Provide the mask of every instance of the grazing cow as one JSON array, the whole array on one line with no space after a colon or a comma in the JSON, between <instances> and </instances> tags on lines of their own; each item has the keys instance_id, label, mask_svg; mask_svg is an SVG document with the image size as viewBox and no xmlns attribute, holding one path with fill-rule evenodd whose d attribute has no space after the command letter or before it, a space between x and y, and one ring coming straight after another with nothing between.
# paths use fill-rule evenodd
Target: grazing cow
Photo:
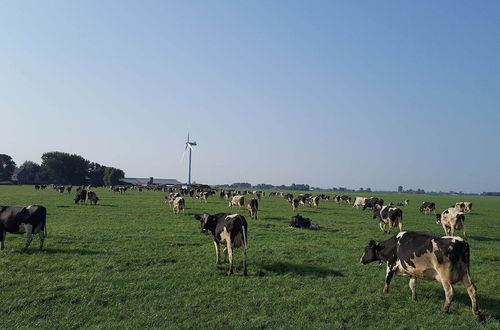
<instances>
[{"instance_id":1,"label":"grazing cow","mask_svg":"<svg viewBox=\"0 0 500 330\"><path fill-rule=\"evenodd\" d=\"M185 207L185 201L183 197L176 197L173 202L173 207L172 205L173 211L176 215L180 213L181 211L184 215Z\"/></svg>"},{"instance_id":2,"label":"grazing cow","mask_svg":"<svg viewBox=\"0 0 500 330\"><path fill-rule=\"evenodd\" d=\"M373 197L369 198L367 198L363 207L363 211L367 208L374 208L378 205L382 207L384 203L384 200L379 198Z\"/></svg>"},{"instance_id":3,"label":"grazing cow","mask_svg":"<svg viewBox=\"0 0 500 330\"><path fill-rule=\"evenodd\" d=\"M378 260L386 263L387 267L384 290L386 294L389 290L389 285L394 274L410 276L409 284L412 294L412 299L416 301L416 278L427 280L435 280L441 283L445 292L445 302L443 306L443 312L448 313L453 296L453 284L461 281L468 293L472 304L472 312L475 316L480 314L478 309L476 288L471 280L469 272L469 245L461 237L441 237L423 233L411 232L401 232L388 240L378 243L372 240L364 249L364 253L360 260L361 264L367 264Z\"/></svg>"},{"instance_id":4,"label":"grazing cow","mask_svg":"<svg viewBox=\"0 0 500 330\"><path fill-rule=\"evenodd\" d=\"M427 214L435 211L436 207L435 203L433 202L423 202L419 209L421 214L422 213Z\"/></svg>"},{"instance_id":5,"label":"grazing cow","mask_svg":"<svg viewBox=\"0 0 500 330\"><path fill-rule=\"evenodd\" d=\"M81 204L86 203L87 197L87 190L79 188L76 193L75 200L74 198L75 204L76 204L80 202Z\"/></svg>"},{"instance_id":6,"label":"grazing cow","mask_svg":"<svg viewBox=\"0 0 500 330\"><path fill-rule=\"evenodd\" d=\"M287 193L289 194L285 194L284 197L288 202L292 202L294 198L293 194Z\"/></svg>"},{"instance_id":7,"label":"grazing cow","mask_svg":"<svg viewBox=\"0 0 500 330\"><path fill-rule=\"evenodd\" d=\"M57 190L59 193L63 193L65 191L65 187L63 186L59 186L57 189Z\"/></svg>"},{"instance_id":8,"label":"grazing cow","mask_svg":"<svg viewBox=\"0 0 500 330\"><path fill-rule=\"evenodd\" d=\"M321 197L317 196L312 197L312 195L309 199L309 205L310 207L314 207L317 208L319 204L320 198Z\"/></svg>"},{"instance_id":9,"label":"grazing cow","mask_svg":"<svg viewBox=\"0 0 500 330\"><path fill-rule=\"evenodd\" d=\"M239 208L244 206L244 196L238 195L237 195L233 197L232 198L229 203L229 207L234 207L232 206Z\"/></svg>"},{"instance_id":10,"label":"grazing cow","mask_svg":"<svg viewBox=\"0 0 500 330\"><path fill-rule=\"evenodd\" d=\"M437 224L441 224L442 225L446 235L453 236L455 230L463 230L464 239L466 238L465 221L465 217L464 213L459 211L455 207L450 207L442 212L441 214L436 214L436 220Z\"/></svg>"},{"instance_id":11,"label":"grazing cow","mask_svg":"<svg viewBox=\"0 0 500 330\"><path fill-rule=\"evenodd\" d=\"M466 213L470 212L472 209L472 203L470 202L458 202L452 207L455 207L458 211Z\"/></svg>"},{"instance_id":12,"label":"grazing cow","mask_svg":"<svg viewBox=\"0 0 500 330\"><path fill-rule=\"evenodd\" d=\"M381 208L377 205L374 209L373 215L373 219L379 218L379 223L380 229L385 233L390 233L390 228L395 227L399 227L399 230L402 231L403 223L402 224L403 218L403 214L401 209L393 207L386 205L381 207Z\"/></svg>"},{"instance_id":13,"label":"grazing cow","mask_svg":"<svg viewBox=\"0 0 500 330\"><path fill-rule=\"evenodd\" d=\"M247 244L248 236L247 231L248 227L246 219L242 215L236 214L219 213L214 215L205 214L199 215L195 215L195 219L200 221L202 233L211 233L215 248L216 258L216 263L220 265L220 245L225 244L224 252L225 256L225 260L229 259L229 266L227 274L229 275L233 274L233 249L243 247L243 274L247 276Z\"/></svg>"},{"instance_id":14,"label":"grazing cow","mask_svg":"<svg viewBox=\"0 0 500 330\"><path fill-rule=\"evenodd\" d=\"M207 192L200 192L198 196L198 197L200 200L201 201L205 201L206 204L207 202L207 200L209 196L209 193Z\"/></svg>"},{"instance_id":15,"label":"grazing cow","mask_svg":"<svg viewBox=\"0 0 500 330\"><path fill-rule=\"evenodd\" d=\"M27 241L26 239L25 250L29 247L32 241L33 234L38 234L40 239L40 245L39 249L42 250L45 238L47 236L46 225L46 208L38 205L31 205L29 206L0 206L0 250L5 249L5 243L6 233L18 234L22 234L26 233Z\"/></svg>"},{"instance_id":16,"label":"grazing cow","mask_svg":"<svg viewBox=\"0 0 500 330\"><path fill-rule=\"evenodd\" d=\"M353 207L359 208L360 206L364 207L365 203L365 202L367 198L363 197L356 197L356 198L353 204Z\"/></svg>"},{"instance_id":17,"label":"grazing cow","mask_svg":"<svg viewBox=\"0 0 500 330\"><path fill-rule=\"evenodd\" d=\"M35 186L35 190L40 190L41 189L40 185L35 185L34 188Z\"/></svg>"},{"instance_id":18,"label":"grazing cow","mask_svg":"<svg viewBox=\"0 0 500 330\"><path fill-rule=\"evenodd\" d=\"M91 204L96 205L99 199L96 194L96 193L92 191L88 191L87 194L87 202L89 202Z\"/></svg>"},{"instance_id":19,"label":"grazing cow","mask_svg":"<svg viewBox=\"0 0 500 330\"><path fill-rule=\"evenodd\" d=\"M295 211L299 206L299 199L297 198L295 198L291 201L290 202L292 206L293 211Z\"/></svg>"},{"instance_id":20,"label":"grazing cow","mask_svg":"<svg viewBox=\"0 0 500 330\"><path fill-rule=\"evenodd\" d=\"M351 204L352 200L353 199L349 196L345 195L338 195L334 198L337 203L346 202L347 204Z\"/></svg>"},{"instance_id":21,"label":"grazing cow","mask_svg":"<svg viewBox=\"0 0 500 330\"><path fill-rule=\"evenodd\" d=\"M291 221L290 219L289 227L295 228L306 229L311 229L315 230L319 229L319 226L309 219L303 217L298 214L296 216L292 216Z\"/></svg>"},{"instance_id":22,"label":"grazing cow","mask_svg":"<svg viewBox=\"0 0 500 330\"><path fill-rule=\"evenodd\" d=\"M72 187L74 186L71 185L67 187L66 190L67 193L71 193Z\"/></svg>"},{"instance_id":23,"label":"grazing cow","mask_svg":"<svg viewBox=\"0 0 500 330\"><path fill-rule=\"evenodd\" d=\"M409 199L405 199L404 204L404 206L408 206L410 204L410 200Z\"/></svg>"},{"instance_id":24,"label":"grazing cow","mask_svg":"<svg viewBox=\"0 0 500 330\"><path fill-rule=\"evenodd\" d=\"M251 218L253 218L257 219L258 204L258 200L256 198L252 198L247 205L247 209L249 212Z\"/></svg>"}]
</instances>

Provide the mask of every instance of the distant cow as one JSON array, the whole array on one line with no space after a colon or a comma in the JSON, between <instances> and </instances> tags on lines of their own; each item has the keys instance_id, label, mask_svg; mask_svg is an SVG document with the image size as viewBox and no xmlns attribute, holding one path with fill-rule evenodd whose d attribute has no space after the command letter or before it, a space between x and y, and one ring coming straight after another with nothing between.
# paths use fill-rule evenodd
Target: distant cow
<instances>
[{"instance_id":1,"label":"distant cow","mask_svg":"<svg viewBox=\"0 0 500 330\"><path fill-rule=\"evenodd\" d=\"M295 211L299 206L299 200L298 198L294 198L294 199L290 201L290 202L292 206L293 211Z\"/></svg>"},{"instance_id":2,"label":"distant cow","mask_svg":"<svg viewBox=\"0 0 500 330\"><path fill-rule=\"evenodd\" d=\"M185 207L185 201L183 197L176 197L173 202L173 207L172 205L173 211L176 215L180 213L181 211L184 215Z\"/></svg>"},{"instance_id":3,"label":"distant cow","mask_svg":"<svg viewBox=\"0 0 500 330\"><path fill-rule=\"evenodd\" d=\"M75 199L74 198L75 204L76 204L80 202L81 204L86 203L87 199L87 190L78 188L80 189L77 189Z\"/></svg>"},{"instance_id":4,"label":"distant cow","mask_svg":"<svg viewBox=\"0 0 500 330\"><path fill-rule=\"evenodd\" d=\"M472 209L472 203L470 202L456 202L454 206L458 211L466 213L470 212Z\"/></svg>"},{"instance_id":5,"label":"distant cow","mask_svg":"<svg viewBox=\"0 0 500 330\"><path fill-rule=\"evenodd\" d=\"M319 226L308 218L304 218L298 214L296 216L292 216L291 221L290 219L289 227L295 228L306 229L311 229L315 230L319 229Z\"/></svg>"},{"instance_id":6,"label":"distant cow","mask_svg":"<svg viewBox=\"0 0 500 330\"><path fill-rule=\"evenodd\" d=\"M96 205L99 199L96 194L96 193L92 191L88 191L87 194L87 202L89 202L91 204Z\"/></svg>"},{"instance_id":7,"label":"distant cow","mask_svg":"<svg viewBox=\"0 0 500 330\"><path fill-rule=\"evenodd\" d=\"M257 219L258 205L258 201L256 198L252 198L247 205L247 209L249 212L251 218L253 218Z\"/></svg>"},{"instance_id":8,"label":"distant cow","mask_svg":"<svg viewBox=\"0 0 500 330\"><path fill-rule=\"evenodd\" d=\"M409 284L412 294L412 299L416 301L416 278L441 282L445 292L445 302L443 306L443 312L448 313L453 296L453 284L461 281L467 291L471 301L473 315L479 315L476 287L471 280L469 272L469 262L470 258L469 245L459 237L441 237L428 234L413 232L401 232L388 240L378 243L372 240L364 249L364 253L360 260L363 265L376 261L384 262L387 266L384 290L386 294L389 290L389 285L394 274L410 276Z\"/></svg>"},{"instance_id":9,"label":"distant cow","mask_svg":"<svg viewBox=\"0 0 500 330\"><path fill-rule=\"evenodd\" d=\"M359 208L360 206L364 208L365 202L367 198L363 197L356 197L356 198L353 204L353 207Z\"/></svg>"},{"instance_id":10,"label":"distant cow","mask_svg":"<svg viewBox=\"0 0 500 330\"><path fill-rule=\"evenodd\" d=\"M410 204L410 200L409 199L405 199L404 204L404 206L408 206Z\"/></svg>"},{"instance_id":11,"label":"distant cow","mask_svg":"<svg viewBox=\"0 0 500 330\"><path fill-rule=\"evenodd\" d=\"M294 200L294 195L290 193L288 193L284 195L284 197L288 202L292 202L293 198Z\"/></svg>"},{"instance_id":12,"label":"distant cow","mask_svg":"<svg viewBox=\"0 0 500 330\"><path fill-rule=\"evenodd\" d=\"M399 227L399 230L402 231L403 222L403 214L401 209L393 207L386 205L381 207L381 209L378 205L374 208L373 219L379 218L379 223L380 229L385 233L389 233L391 228L395 227Z\"/></svg>"},{"instance_id":13,"label":"distant cow","mask_svg":"<svg viewBox=\"0 0 500 330\"><path fill-rule=\"evenodd\" d=\"M457 230L463 230L464 239L466 236L465 223L465 217L464 213L457 210L456 208L450 207L442 212L441 214L436 214L436 223L441 224L445 232L445 235L453 236L456 229Z\"/></svg>"},{"instance_id":14,"label":"distant cow","mask_svg":"<svg viewBox=\"0 0 500 330\"><path fill-rule=\"evenodd\" d=\"M349 196L345 195L338 195L334 198L337 203L346 202L347 204L351 204L352 200L353 199Z\"/></svg>"},{"instance_id":15,"label":"distant cow","mask_svg":"<svg viewBox=\"0 0 500 330\"><path fill-rule=\"evenodd\" d=\"M26 239L25 250L29 247L32 241L33 234L38 234L40 239L40 245L39 249L42 250L45 238L47 236L46 225L46 214L47 212L45 207L37 205L31 205L29 206L0 206L0 250L5 249L5 243L6 233L18 234L22 234L26 233L27 241Z\"/></svg>"},{"instance_id":16,"label":"distant cow","mask_svg":"<svg viewBox=\"0 0 500 330\"><path fill-rule=\"evenodd\" d=\"M320 196L311 196L309 199L309 205L310 207L314 207L317 208L319 206Z\"/></svg>"},{"instance_id":17,"label":"distant cow","mask_svg":"<svg viewBox=\"0 0 500 330\"><path fill-rule=\"evenodd\" d=\"M239 208L244 206L244 196L240 195L233 196L229 203L229 207L234 207L232 206Z\"/></svg>"},{"instance_id":18,"label":"distant cow","mask_svg":"<svg viewBox=\"0 0 500 330\"><path fill-rule=\"evenodd\" d=\"M435 211L436 207L435 203L433 202L423 202L419 209L420 213L424 213L425 214L430 213Z\"/></svg>"},{"instance_id":19,"label":"distant cow","mask_svg":"<svg viewBox=\"0 0 500 330\"><path fill-rule=\"evenodd\" d=\"M363 211L367 208L375 208L378 204L381 208L383 206L384 202L384 200L379 198L373 197L369 198L367 198L363 207Z\"/></svg>"},{"instance_id":20,"label":"distant cow","mask_svg":"<svg viewBox=\"0 0 500 330\"><path fill-rule=\"evenodd\" d=\"M242 216L238 214L219 213L214 215L205 214L199 215L195 215L195 219L200 221L202 234L210 232L215 246L216 259L216 263L220 265L220 245L225 244L224 252L226 258L227 256L229 260L229 267L227 273L229 275L233 274L233 249L242 247L243 253L243 274L247 276L247 244L248 236L247 232L248 226L246 219Z\"/></svg>"}]
</instances>

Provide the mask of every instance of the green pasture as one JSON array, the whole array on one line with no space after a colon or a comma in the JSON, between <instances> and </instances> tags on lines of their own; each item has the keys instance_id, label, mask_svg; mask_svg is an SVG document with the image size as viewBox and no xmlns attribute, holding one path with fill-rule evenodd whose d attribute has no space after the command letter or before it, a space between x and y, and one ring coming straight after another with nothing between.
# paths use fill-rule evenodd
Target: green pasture
<instances>
[{"instance_id":1,"label":"green pasture","mask_svg":"<svg viewBox=\"0 0 500 330\"><path fill-rule=\"evenodd\" d=\"M364 247L371 239L384 240L391 236L381 232L370 211L362 211L330 201L321 201L318 209L300 206L299 213L312 219L322 228L318 231L301 230L288 228L288 222L293 213L290 205L281 197L264 197L260 202L259 220L250 219L246 210L239 210L249 221L248 277L241 276L241 251L235 253L236 268L234 276L226 276L226 264L216 265L214 247L210 236L201 234L199 224L192 216L202 213L230 212L226 202L213 195L206 203L187 197L185 215L174 215L168 205L163 202L165 193L129 191L123 194L113 193L101 188L95 190L101 199L97 206L73 204L73 194L61 194L49 188L38 192L31 186L0 186L0 205L43 205L48 209L47 221L48 237L43 251L38 251L38 236L27 251L23 251L25 237L18 235L7 235L5 250L0 252L0 329L34 328L51 329L86 328L120 329L125 328L244 328L309 328L448 329L499 328L500 312L500 198L414 195L394 194L377 196L396 203L410 198L411 205L404 208L404 229L445 235L433 216L420 214L418 208L422 201L434 201L440 211L458 201L473 202L473 211L465 217L471 252L471 276L478 289L479 307L485 318L478 320L471 315L469 297L461 284L455 284L455 294L449 315L440 312L445 296L440 283L417 280L417 302L412 301L407 277L394 277L388 294L383 293L385 266L374 263L363 266L359 262Z\"/></svg>"}]
</instances>

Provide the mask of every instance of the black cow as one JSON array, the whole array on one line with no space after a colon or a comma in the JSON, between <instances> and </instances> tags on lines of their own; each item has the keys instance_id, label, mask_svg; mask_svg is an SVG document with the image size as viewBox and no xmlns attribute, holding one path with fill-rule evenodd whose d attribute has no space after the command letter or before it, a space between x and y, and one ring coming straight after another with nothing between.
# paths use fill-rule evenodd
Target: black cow
<instances>
[{"instance_id":1,"label":"black cow","mask_svg":"<svg viewBox=\"0 0 500 330\"><path fill-rule=\"evenodd\" d=\"M99 199L95 192L91 191L88 191L87 194L87 201L89 201L91 205L92 204L96 205Z\"/></svg>"},{"instance_id":2,"label":"black cow","mask_svg":"<svg viewBox=\"0 0 500 330\"><path fill-rule=\"evenodd\" d=\"M296 216L292 216L291 221L290 219L289 227L295 228L306 229L311 229L315 230L319 229L319 226L308 218L304 218L298 214Z\"/></svg>"},{"instance_id":3,"label":"black cow","mask_svg":"<svg viewBox=\"0 0 500 330\"><path fill-rule=\"evenodd\" d=\"M199 215L195 215L195 219L200 221L201 225L201 232L206 233L210 232L215 246L216 259L216 263L220 265L220 243L225 245L224 252L226 261L229 257L229 268L227 273L228 275L233 274L233 248L243 248L243 274L247 276L247 263L246 259L247 255L247 244L248 236L247 232L248 226L246 219L242 215L236 214L219 213L214 215L205 214Z\"/></svg>"},{"instance_id":4,"label":"black cow","mask_svg":"<svg viewBox=\"0 0 500 330\"><path fill-rule=\"evenodd\" d=\"M6 233L18 234L22 234L26 233L27 238L25 248L26 250L30 245L34 234L38 234L40 239L40 250L42 250L45 238L47 236L46 225L46 208L38 205L31 205L29 206L0 206L0 250L3 250L5 246Z\"/></svg>"},{"instance_id":5,"label":"black cow","mask_svg":"<svg viewBox=\"0 0 500 330\"><path fill-rule=\"evenodd\" d=\"M88 190L79 188L80 189L77 189L76 195L74 200L76 205L78 203L80 202L81 204L86 203L87 197L87 191Z\"/></svg>"},{"instance_id":6,"label":"black cow","mask_svg":"<svg viewBox=\"0 0 500 330\"><path fill-rule=\"evenodd\" d=\"M394 274L410 276L409 286L412 292L412 299L416 301L416 278L441 282L445 292L445 302L443 306L443 312L448 312L453 296L453 284L461 281L468 293L471 301L473 315L479 315L476 288L472 282L469 273L469 245L461 237L442 237L429 234L413 232L401 232L388 240L378 243L372 240L364 249L364 253L360 260L363 265L378 260L386 263L387 267L384 290L386 294L389 290L389 285Z\"/></svg>"},{"instance_id":7,"label":"black cow","mask_svg":"<svg viewBox=\"0 0 500 330\"><path fill-rule=\"evenodd\" d=\"M367 198L363 207L363 211L367 208L373 208L377 206L375 205L379 205L381 207L383 206L384 202L384 200L379 198L373 197L369 198Z\"/></svg>"}]
</instances>

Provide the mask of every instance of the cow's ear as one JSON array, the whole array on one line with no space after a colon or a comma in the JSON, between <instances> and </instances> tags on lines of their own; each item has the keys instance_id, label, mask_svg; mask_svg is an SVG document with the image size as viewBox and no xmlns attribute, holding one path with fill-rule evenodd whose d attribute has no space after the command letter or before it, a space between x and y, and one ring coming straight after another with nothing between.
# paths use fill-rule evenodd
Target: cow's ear
<instances>
[{"instance_id":1,"label":"cow's ear","mask_svg":"<svg viewBox=\"0 0 500 330\"><path fill-rule=\"evenodd\" d=\"M195 215L194 217L195 219L200 221L202 219L200 215Z\"/></svg>"}]
</instances>

